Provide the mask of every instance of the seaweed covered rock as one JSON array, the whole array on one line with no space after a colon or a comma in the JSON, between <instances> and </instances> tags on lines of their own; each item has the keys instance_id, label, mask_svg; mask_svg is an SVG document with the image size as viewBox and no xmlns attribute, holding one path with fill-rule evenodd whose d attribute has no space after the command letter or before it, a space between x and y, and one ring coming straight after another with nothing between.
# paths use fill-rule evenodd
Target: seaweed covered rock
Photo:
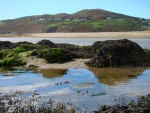
<instances>
[{"instance_id":1,"label":"seaweed covered rock","mask_svg":"<svg viewBox=\"0 0 150 113\"><path fill-rule=\"evenodd\" d=\"M42 40L40 41L36 44L41 45L47 48L56 48L58 46L49 40Z\"/></svg>"},{"instance_id":2,"label":"seaweed covered rock","mask_svg":"<svg viewBox=\"0 0 150 113\"><path fill-rule=\"evenodd\" d=\"M69 53L75 58L92 58L93 54L94 54L93 51L92 47L90 46L81 46L69 44L58 44L58 47L62 48L64 50Z\"/></svg>"},{"instance_id":3,"label":"seaweed covered rock","mask_svg":"<svg viewBox=\"0 0 150 113\"><path fill-rule=\"evenodd\" d=\"M43 56L47 61L49 63L62 63L68 61L70 61L72 58L72 56L66 52L59 48L48 48L50 49L45 49L43 52Z\"/></svg>"},{"instance_id":4,"label":"seaweed covered rock","mask_svg":"<svg viewBox=\"0 0 150 113\"><path fill-rule=\"evenodd\" d=\"M15 44L9 41L0 41L0 49L5 49L12 48L16 45Z\"/></svg>"},{"instance_id":5,"label":"seaweed covered rock","mask_svg":"<svg viewBox=\"0 0 150 113\"><path fill-rule=\"evenodd\" d=\"M102 42L101 41L95 42L92 46L94 53L95 53L93 57L90 61L86 62L87 65L91 67L107 67L111 66L112 67L129 66L135 66L133 67L140 66L150 66L150 58L148 54L136 43L133 42L126 39L122 39L124 40L110 40Z\"/></svg>"},{"instance_id":6,"label":"seaweed covered rock","mask_svg":"<svg viewBox=\"0 0 150 113\"><path fill-rule=\"evenodd\" d=\"M8 49L4 49L6 50L1 50L0 53L0 67L5 67L16 66L25 65L26 64L23 60L21 56L15 51L17 50Z\"/></svg>"},{"instance_id":7,"label":"seaweed covered rock","mask_svg":"<svg viewBox=\"0 0 150 113\"><path fill-rule=\"evenodd\" d=\"M32 53L33 56L36 56L40 58L44 58L48 63L63 63L67 61L69 61L73 58L72 55L65 51L60 48L47 48L43 49L41 51L37 50L34 50Z\"/></svg>"}]
</instances>

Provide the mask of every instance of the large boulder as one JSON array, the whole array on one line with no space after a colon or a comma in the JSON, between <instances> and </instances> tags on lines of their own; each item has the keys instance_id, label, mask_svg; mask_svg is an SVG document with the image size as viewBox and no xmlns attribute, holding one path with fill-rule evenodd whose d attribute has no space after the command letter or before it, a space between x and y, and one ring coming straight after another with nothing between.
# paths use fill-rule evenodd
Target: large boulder
<instances>
[{"instance_id":1,"label":"large boulder","mask_svg":"<svg viewBox=\"0 0 150 113\"><path fill-rule=\"evenodd\" d=\"M148 53L145 52L138 44L133 42L126 39L122 39L124 40L112 40L101 42L102 41L95 42L92 46L94 53L95 53L93 57L90 61L86 62L87 65L91 67L110 67L108 66L114 67L131 66L135 66L133 67L140 66L150 66L150 58L148 54Z\"/></svg>"}]
</instances>

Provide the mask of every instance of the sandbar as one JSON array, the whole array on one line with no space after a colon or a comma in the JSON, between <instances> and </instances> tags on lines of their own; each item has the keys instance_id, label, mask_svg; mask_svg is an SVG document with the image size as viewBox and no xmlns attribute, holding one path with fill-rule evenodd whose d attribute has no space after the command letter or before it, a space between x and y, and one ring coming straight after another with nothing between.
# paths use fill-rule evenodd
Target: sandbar
<instances>
[{"instance_id":1,"label":"sandbar","mask_svg":"<svg viewBox=\"0 0 150 113\"><path fill-rule=\"evenodd\" d=\"M13 37L11 38L15 37L19 37L28 38L28 37L32 38L36 37L34 38L150 38L150 31L134 31L130 32L96 32L80 33L39 33L23 34L18 35L12 34L10 34L0 35L1 39L3 37L11 37L9 38Z\"/></svg>"}]
</instances>

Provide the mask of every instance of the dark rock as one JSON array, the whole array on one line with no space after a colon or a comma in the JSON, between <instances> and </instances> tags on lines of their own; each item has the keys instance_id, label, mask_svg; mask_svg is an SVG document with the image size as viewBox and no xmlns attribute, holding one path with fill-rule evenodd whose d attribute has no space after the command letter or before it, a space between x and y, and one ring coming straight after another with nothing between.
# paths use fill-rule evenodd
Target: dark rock
<instances>
[{"instance_id":1,"label":"dark rock","mask_svg":"<svg viewBox=\"0 0 150 113\"><path fill-rule=\"evenodd\" d=\"M93 57L90 61L86 62L87 65L91 67L107 67L112 66L112 67L129 66L150 66L150 58L147 54L138 44L133 42L126 39L122 39L124 40L112 40L101 42L100 41L96 42L92 45L93 51L93 53L95 53Z\"/></svg>"},{"instance_id":2,"label":"dark rock","mask_svg":"<svg viewBox=\"0 0 150 113\"><path fill-rule=\"evenodd\" d=\"M33 43L27 42L26 41L22 42L13 43L9 41L0 41L0 49L10 49L14 48L23 44L29 45L33 45Z\"/></svg>"},{"instance_id":3,"label":"dark rock","mask_svg":"<svg viewBox=\"0 0 150 113\"><path fill-rule=\"evenodd\" d=\"M130 102L126 104L119 104L112 106L104 106L106 105L100 106L98 111L94 111L100 113L150 113L150 98L147 94L146 96L143 96L137 99L139 100L136 102L135 103L132 99L131 101L131 102ZM133 104L132 106L131 103L132 101L132 105Z\"/></svg>"},{"instance_id":4,"label":"dark rock","mask_svg":"<svg viewBox=\"0 0 150 113\"><path fill-rule=\"evenodd\" d=\"M47 48L54 48L58 47L58 46L49 40L44 40L40 41L36 44L41 45L42 45Z\"/></svg>"},{"instance_id":5,"label":"dark rock","mask_svg":"<svg viewBox=\"0 0 150 113\"><path fill-rule=\"evenodd\" d=\"M21 42L14 43L18 46L24 44L30 45L34 44L33 43L25 41Z\"/></svg>"},{"instance_id":6,"label":"dark rock","mask_svg":"<svg viewBox=\"0 0 150 113\"><path fill-rule=\"evenodd\" d=\"M92 47L90 46L81 46L69 44L58 44L58 48L59 47L71 54L74 58L92 58L93 54L94 54L93 51Z\"/></svg>"},{"instance_id":7,"label":"dark rock","mask_svg":"<svg viewBox=\"0 0 150 113\"><path fill-rule=\"evenodd\" d=\"M13 43L9 41L0 41L0 49L4 49L13 48L14 47L14 43Z\"/></svg>"}]
</instances>

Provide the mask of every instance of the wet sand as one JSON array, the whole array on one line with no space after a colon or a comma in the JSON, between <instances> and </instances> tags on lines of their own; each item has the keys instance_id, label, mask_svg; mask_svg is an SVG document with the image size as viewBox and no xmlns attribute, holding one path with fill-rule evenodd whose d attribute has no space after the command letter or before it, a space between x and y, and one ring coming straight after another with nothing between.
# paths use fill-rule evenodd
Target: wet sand
<instances>
[{"instance_id":1,"label":"wet sand","mask_svg":"<svg viewBox=\"0 0 150 113\"><path fill-rule=\"evenodd\" d=\"M14 35L9 34L5 35L0 35L0 37L21 37L28 38L28 37L32 38L36 37L36 38L40 37L38 38L150 38L150 31L135 31L131 32L98 32L82 33L34 33L30 34Z\"/></svg>"}]
</instances>

